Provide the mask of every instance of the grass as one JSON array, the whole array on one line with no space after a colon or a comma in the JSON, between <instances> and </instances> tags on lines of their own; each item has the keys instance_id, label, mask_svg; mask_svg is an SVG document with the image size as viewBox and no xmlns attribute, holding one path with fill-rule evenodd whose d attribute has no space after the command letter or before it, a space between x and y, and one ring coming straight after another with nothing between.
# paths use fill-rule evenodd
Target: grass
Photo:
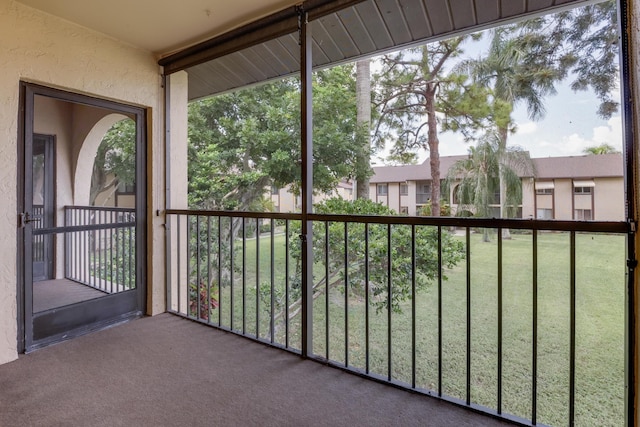
<instances>
[{"instance_id":1,"label":"grass","mask_svg":"<svg viewBox=\"0 0 640 427\"><path fill-rule=\"evenodd\" d=\"M470 398L473 403L496 409L497 405L498 371L498 250L495 236L490 243L481 242L481 234L472 234L470 249L470 265L464 260L447 273L448 278L442 286L442 383L439 391L438 370L438 289L436 284L417 294L415 304L416 344L415 387L431 390L465 400L467 376L470 375ZM576 370L575 417L576 425L616 426L624 424L624 328L625 240L623 236L577 234L576 240ZM570 235L561 233L541 233L538 238L538 257L537 422L550 425L566 425L569 419L570 267ZM532 404L533 291L532 280L533 260L531 235L516 234L503 242L502 337L502 411L530 420ZM314 301L313 318L314 353L355 368L366 369L365 304L362 297L331 287L328 297L323 293ZM369 372L408 384L412 384L412 303L406 300L400 313L391 313L391 343L389 343L389 313L369 309ZM245 329L247 333L270 339L270 301L261 297L256 305L256 270L267 292L271 289L271 238L261 237L259 243L254 239L246 242ZM242 330L242 256L237 247L234 263L236 270L233 287L223 287L221 294L220 313L222 324ZM273 288L278 300L284 296L285 236L277 235L273 242L274 277ZM470 371L467 373L467 266L470 274ZM300 315L290 321L290 346L300 348ZM276 321L274 341L284 344L284 318ZM317 264L313 271L323 271L324 265ZM256 322L256 306L260 319ZM348 320L348 334L344 330Z\"/></svg>"}]
</instances>

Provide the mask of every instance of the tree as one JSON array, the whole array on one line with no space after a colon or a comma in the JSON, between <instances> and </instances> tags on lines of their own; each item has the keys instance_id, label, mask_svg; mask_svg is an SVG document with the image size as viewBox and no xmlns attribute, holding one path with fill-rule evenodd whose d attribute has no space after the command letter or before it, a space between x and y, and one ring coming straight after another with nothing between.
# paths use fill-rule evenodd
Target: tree
<instances>
[{"instance_id":1,"label":"tree","mask_svg":"<svg viewBox=\"0 0 640 427\"><path fill-rule=\"evenodd\" d=\"M361 297L368 291L371 305L378 311L390 309L396 312L401 312L401 303L411 297L412 277L411 227L404 225L391 225L391 253L388 252L388 230L386 225L370 224L368 228L368 239L365 239L365 225L361 223L329 222L328 227L328 241L325 237L325 223L314 221L314 265L328 266L328 268L317 268L312 289L314 299L324 294L329 288ZM455 266L464 257L464 244L447 232L442 231L442 272L438 266L438 227L418 226L416 230L416 290L423 290L441 274L446 281L446 270ZM315 205L316 213L323 214L368 215L395 216L396 212L381 204L365 199L358 199L352 202L339 198L333 198ZM300 284L295 278L300 277L301 255L299 233L293 229L290 240L290 251L296 270L290 282L294 284L290 292L289 318L294 318L300 311L302 302ZM284 301L279 299L277 320L283 317L285 312ZM388 293L388 264L391 256L392 290ZM345 227L347 227L347 253L345 266ZM264 288L262 297L267 298L271 289ZM368 249L369 264L365 264L365 253ZM329 257L325 259L325 244L328 248ZM348 272L348 280L345 284L345 267ZM367 267L369 283L365 281Z\"/></svg>"},{"instance_id":2,"label":"tree","mask_svg":"<svg viewBox=\"0 0 640 427\"><path fill-rule=\"evenodd\" d=\"M621 152L615 149L611 144L604 143L597 146L586 147L583 151L585 154L594 155L613 154L617 154Z\"/></svg>"},{"instance_id":3,"label":"tree","mask_svg":"<svg viewBox=\"0 0 640 427\"><path fill-rule=\"evenodd\" d=\"M299 194L301 174L300 99L300 81L294 77L198 101L189 105L188 151L189 207L210 210L247 210L262 211L269 208L265 194L272 185L279 188L288 186L294 194ZM341 180L358 176L360 169L357 160L363 147L356 143L356 113L354 66L341 66L315 72L314 77L314 137L313 166L314 192L331 192ZM220 236L214 227L212 238L220 240L220 253L209 257L205 249L204 236L193 236L190 245L194 254L199 252L201 259L191 261L200 265L201 277L207 277L213 283L202 283L194 276L191 281L194 298L202 294L202 289L214 289L218 286L225 286L230 282L231 270L225 263L220 263L223 271L213 274L208 273L217 269L219 258L226 259L231 250L231 243L241 230L242 222L234 219L231 224L220 227Z\"/></svg>"},{"instance_id":4,"label":"tree","mask_svg":"<svg viewBox=\"0 0 640 427\"><path fill-rule=\"evenodd\" d=\"M487 90L477 85L469 84L467 76L463 74L452 72L448 69L462 53L462 45L464 41L478 36L461 36L411 49L407 49L391 55L386 55L381 59L382 71L377 77L377 97L376 102L380 115L375 134L379 141L393 141L392 158L408 164L415 156L415 149L425 149L429 151L432 185L432 213L438 217L440 211L440 169L438 127L443 131L462 131L469 139L473 132L484 127L494 114L493 106L487 102Z\"/></svg>"},{"instance_id":5,"label":"tree","mask_svg":"<svg viewBox=\"0 0 640 427\"><path fill-rule=\"evenodd\" d=\"M361 146L358 159L356 159L358 172L355 177L356 183L356 199L369 198L369 179L372 174L370 162L371 154L371 84L370 63L370 59L364 59L356 62L356 97L357 119L357 128L356 130L357 144Z\"/></svg>"},{"instance_id":6,"label":"tree","mask_svg":"<svg viewBox=\"0 0 640 427\"><path fill-rule=\"evenodd\" d=\"M617 1L607 0L601 2L559 13L525 21L517 25L513 30L530 46L534 47L526 61L534 67L554 67L565 77L570 78L570 86L575 91L591 89L600 100L597 112L602 118L609 118L619 109L619 104L612 95L618 88L618 65L619 38L617 20Z\"/></svg>"},{"instance_id":7,"label":"tree","mask_svg":"<svg viewBox=\"0 0 640 427\"><path fill-rule=\"evenodd\" d=\"M265 189L273 185L279 188L289 186L294 193L299 194L301 174L300 119L300 83L298 79L290 78L191 103L189 107L189 202L192 207L208 209L256 210L261 208ZM361 176L359 158L364 148L355 143L357 126L356 117L355 84L353 66L341 66L315 72L314 77L314 135L313 166L314 192L331 192L341 180Z\"/></svg>"},{"instance_id":8,"label":"tree","mask_svg":"<svg viewBox=\"0 0 640 427\"><path fill-rule=\"evenodd\" d=\"M475 211L475 216L482 217L491 217L490 205L499 203L502 197L495 197L503 182L506 190L504 195L505 207L514 211L522 202L522 185L521 176L535 176L535 170L529 154L518 147L506 147L502 146L500 131L489 131L480 139L475 147L470 147L468 158L456 162L450 169L447 176L447 185L454 188L454 197L458 205L458 213L464 209ZM485 243L489 241L488 231L485 227L483 239Z\"/></svg>"},{"instance_id":9,"label":"tree","mask_svg":"<svg viewBox=\"0 0 640 427\"><path fill-rule=\"evenodd\" d=\"M495 120L499 147L496 153L508 154L507 146L509 133L514 132L515 128L511 115L516 105L521 102L525 104L530 120L537 120L543 117L545 112L544 103L545 97L556 93L555 84L564 74L546 62L530 61L532 51L536 51L540 46L530 44L530 39L513 35L516 27L500 27L492 31L492 38L487 55L481 58L462 62L459 67L465 70L473 77L474 81L490 89L493 102L500 102L504 113ZM508 174L500 171L495 175L499 177L500 211L500 218L510 217L507 207L508 184L505 180ZM498 158L499 170L507 167L508 158ZM504 237L509 237L509 229L503 229Z\"/></svg>"},{"instance_id":10,"label":"tree","mask_svg":"<svg viewBox=\"0 0 640 427\"><path fill-rule=\"evenodd\" d=\"M95 205L96 199L99 194L109 191L115 191L120 184L129 185L135 184L136 166L135 156L136 144L136 133L135 122L130 119L125 119L114 124L104 136L98 148L94 161L91 180L90 193L90 205Z\"/></svg>"}]
</instances>

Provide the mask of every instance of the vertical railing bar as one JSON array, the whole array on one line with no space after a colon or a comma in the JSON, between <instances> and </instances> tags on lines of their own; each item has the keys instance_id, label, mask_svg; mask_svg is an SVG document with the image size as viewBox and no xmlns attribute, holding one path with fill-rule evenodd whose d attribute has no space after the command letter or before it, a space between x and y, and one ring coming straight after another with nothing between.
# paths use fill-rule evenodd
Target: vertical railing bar
<instances>
[{"instance_id":1,"label":"vertical railing bar","mask_svg":"<svg viewBox=\"0 0 640 427\"><path fill-rule=\"evenodd\" d=\"M94 248L85 248L89 257L88 261L90 272L92 271L93 274L90 273L89 276L90 277L89 284L95 286L98 279L99 281L98 274L96 268L95 237L94 238ZM91 234L92 236L96 236L96 234L99 234L99 230L97 231L92 231ZM97 212L93 215L99 215L100 212ZM99 247L99 240L98 242L98 249Z\"/></svg>"},{"instance_id":2,"label":"vertical railing bar","mask_svg":"<svg viewBox=\"0 0 640 427\"><path fill-rule=\"evenodd\" d=\"M186 288L186 299L187 313L189 317L191 317L190 308L190 295L191 267L191 259L192 253L191 244L191 215L187 215L187 223L186 238L187 246L186 265L187 269L186 274L187 279Z\"/></svg>"},{"instance_id":3,"label":"vertical railing bar","mask_svg":"<svg viewBox=\"0 0 640 427\"><path fill-rule=\"evenodd\" d=\"M133 259L136 252L133 246L133 241L132 237L134 233L135 227L129 227L128 238L128 249L129 253L127 254L128 262L128 289L137 288L133 282L132 284L133 274ZM134 220L130 213L128 217L129 221Z\"/></svg>"},{"instance_id":4,"label":"vertical railing bar","mask_svg":"<svg viewBox=\"0 0 640 427\"><path fill-rule=\"evenodd\" d=\"M329 299L329 271L330 273L329 264L329 222L327 221L323 224L325 224L325 350L325 354L327 361L329 358L329 346L330 342L329 338L330 332L330 324L329 317L330 319L329 306L330 308Z\"/></svg>"},{"instance_id":5,"label":"vertical railing bar","mask_svg":"<svg viewBox=\"0 0 640 427\"><path fill-rule=\"evenodd\" d=\"M275 236L275 232L274 228L275 224L273 217L270 220L270 289L270 335L271 343L275 343L275 320L274 316L275 300L275 288L274 290L275 282L275 241L274 243Z\"/></svg>"},{"instance_id":6,"label":"vertical railing bar","mask_svg":"<svg viewBox=\"0 0 640 427\"><path fill-rule=\"evenodd\" d=\"M176 215L177 221L176 230L177 244L176 242L177 248L176 254L177 262L177 311L180 312L181 308L181 262L181 254L182 250L181 245L181 221L182 215Z\"/></svg>"},{"instance_id":7,"label":"vertical railing bar","mask_svg":"<svg viewBox=\"0 0 640 427\"><path fill-rule=\"evenodd\" d=\"M207 220L207 282L206 286L207 308L207 313L206 320L208 323L212 323L212 318L211 320L213 309L212 305L211 292L211 249L212 251L211 242L211 231L212 223L211 225L212 217L208 215Z\"/></svg>"},{"instance_id":8,"label":"vertical railing bar","mask_svg":"<svg viewBox=\"0 0 640 427\"><path fill-rule=\"evenodd\" d=\"M78 249L79 244L78 241L78 233L74 232L72 236L73 248L74 248L73 252L74 252L72 260L73 260L72 270L74 279L78 279L79 275L78 268L78 256L79 258ZM77 225L78 218L78 214L77 209L73 209L72 217L73 225Z\"/></svg>"},{"instance_id":9,"label":"vertical railing bar","mask_svg":"<svg viewBox=\"0 0 640 427\"><path fill-rule=\"evenodd\" d=\"M497 388L497 413L502 414L502 386L503 364L503 244L502 229L498 228L497 232L498 252L498 320L498 338L498 357Z\"/></svg>"},{"instance_id":10,"label":"vertical railing bar","mask_svg":"<svg viewBox=\"0 0 640 427\"><path fill-rule=\"evenodd\" d=\"M83 256L83 277L82 279L84 283L89 283L87 271L89 268L89 263L87 258L89 252L88 250L88 242L87 231L83 231L83 238L84 242L83 247L84 248L83 253L87 255ZM83 215L83 219L84 225L88 224L88 211L84 209Z\"/></svg>"},{"instance_id":11,"label":"vertical railing bar","mask_svg":"<svg viewBox=\"0 0 640 427\"><path fill-rule=\"evenodd\" d=\"M260 267L260 245L259 241L260 233L260 220L256 217L256 226L255 230L256 236L256 281L255 285L256 303L256 339L259 339L260 333L260 324L259 301L260 298L259 293Z\"/></svg>"},{"instance_id":12,"label":"vertical railing bar","mask_svg":"<svg viewBox=\"0 0 640 427\"><path fill-rule=\"evenodd\" d=\"M412 373L412 388L416 389L416 225L412 223L411 228L411 303L412 317L411 321L412 349L411 359Z\"/></svg>"},{"instance_id":13,"label":"vertical railing bar","mask_svg":"<svg viewBox=\"0 0 640 427\"><path fill-rule=\"evenodd\" d=\"M119 232L119 236L118 244L120 256L118 257L118 261L119 273L120 277L118 283L118 292L125 290L126 282L125 276L126 276L125 246L125 243L126 238L125 233L125 229L121 224L118 228ZM123 215L125 215L124 213L120 213L119 219L119 223L122 224L124 221Z\"/></svg>"},{"instance_id":14,"label":"vertical railing bar","mask_svg":"<svg viewBox=\"0 0 640 427\"><path fill-rule=\"evenodd\" d=\"M110 257L110 264L109 268L110 274L110 292L113 293L113 284L114 280L113 269L114 265L113 240L113 235L114 229L111 229L109 233L110 247L109 253ZM109 224L114 224L114 216L115 212L111 210L109 217Z\"/></svg>"},{"instance_id":15,"label":"vertical railing bar","mask_svg":"<svg viewBox=\"0 0 640 427\"><path fill-rule=\"evenodd\" d=\"M387 319L388 323L387 334L387 357L388 381L391 381L392 377L392 303L393 299L392 290L392 260L391 229L391 224L387 224L387 290L388 294L387 309Z\"/></svg>"},{"instance_id":16,"label":"vertical railing bar","mask_svg":"<svg viewBox=\"0 0 640 427\"><path fill-rule=\"evenodd\" d=\"M235 302L234 293L234 269L235 265L234 260L234 242L235 238L234 229L234 220L237 221L237 218L231 217L229 218L230 226L229 242L230 252L230 329L234 331L234 306Z\"/></svg>"},{"instance_id":17,"label":"vertical railing bar","mask_svg":"<svg viewBox=\"0 0 640 427\"><path fill-rule=\"evenodd\" d=\"M107 271L107 253L102 246L105 237L104 236L105 231L101 228L98 232L98 251L99 255L98 270L103 271L106 277ZM105 291L107 290L107 283L105 278L101 283L100 281L96 282L97 277L94 274L93 279L93 284L99 283L99 288ZM98 224L100 225L104 224L105 219L104 218L105 213L100 211L96 212L98 216ZM91 282L91 275L89 278L89 282Z\"/></svg>"},{"instance_id":18,"label":"vertical railing bar","mask_svg":"<svg viewBox=\"0 0 640 427\"><path fill-rule=\"evenodd\" d=\"M537 357L538 351L537 347L538 327L538 231L533 229L532 240L533 262L532 271L532 284L533 288L532 297L532 320L533 324L532 339L532 417L531 415L532 425L536 425L537 421Z\"/></svg>"},{"instance_id":19,"label":"vertical railing bar","mask_svg":"<svg viewBox=\"0 0 640 427\"><path fill-rule=\"evenodd\" d=\"M246 239L246 219L244 216L242 219L242 334L245 335L246 333L246 263L246 248L247 244Z\"/></svg>"},{"instance_id":20,"label":"vertical railing bar","mask_svg":"<svg viewBox=\"0 0 640 427\"><path fill-rule=\"evenodd\" d=\"M84 237L84 232L77 232L77 250L79 251L78 255L78 259L76 263L77 265L77 273L76 278L81 281L85 280L84 279L84 265L85 261L84 256L84 250L81 250ZM77 214L77 225L83 225L84 217L84 212L78 209Z\"/></svg>"},{"instance_id":21,"label":"vertical railing bar","mask_svg":"<svg viewBox=\"0 0 640 427\"><path fill-rule=\"evenodd\" d=\"M569 425L573 427L575 420L575 377L576 337L576 258L576 232L571 230L570 235L570 367L569 414Z\"/></svg>"},{"instance_id":22,"label":"vertical railing bar","mask_svg":"<svg viewBox=\"0 0 640 427\"><path fill-rule=\"evenodd\" d=\"M197 275L196 282L197 304L197 309L196 311L198 320L202 318L201 307L202 303L201 296L201 289L202 285L201 280L201 270L200 261L201 257L200 242L200 215L196 215L196 277Z\"/></svg>"},{"instance_id":23,"label":"vertical railing bar","mask_svg":"<svg viewBox=\"0 0 640 427\"><path fill-rule=\"evenodd\" d=\"M102 248L102 234L103 230L97 230L94 235L98 235L97 240L94 236L94 246L92 249L97 252L98 256L96 257L94 251L94 260L97 260L98 265L97 269L101 274L96 276L96 269L94 267L94 274L93 276L89 273L87 277L86 282L99 288L106 291L107 290L106 285L103 286L102 282L96 280L102 275L102 271L104 267L106 256ZM101 224L101 218L102 212L96 212L95 214L98 219L97 220L96 224ZM85 232L86 239L91 241L91 235L87 232ZM91 221L90 217L87 222ZM86 269L85 267L85 275L86 273Z\"/></svg>"},{"instance_id":24,"label":"vertical railing bar","mask_svg":"<svg viewBox=\"0 0 640 427\"><path fill-rule=\"evenodd\" d=\"M217 249L217 260L218 258L217 267L218 271L217 282L218 309L218 326L222 326L222 309L223 305L221 288L222 290L222 224L222 217L219 216L217 223L218 228L217 233L217 238L218 242Z\"/></svg>"},{"instance_id":25,"label":"vertical railing bar","mask_svg":"<svg viewBox=\"0 0 640 427\"><path fill-rule=\"evenodd\" d=\"M289 281L289 226L290 222L289 219L285 220L285 348L290 348L289 331L289 298L290 300L289 289L290 284Z\"/></svg>"},{"instance_id":26,"label":"vertical railing bar","mask_svg":"<svg viewBox=\"0 0 640 427\"><path fill-rule=\"evenodd\" d=\"M470 228L467 227L466 232L466 312L466 404L470 406L471 400L471 298L471 254L470 247L471 243L470 236Z\"/></svg>"},{"instance_id":27,"label":"vertical railing bar","mask_svg":"<svg viewBox=\"0 0 640 427\"><path fill-rule=\"evenodd\" d=\"M365 369L368 375L370 371L370 341L369 309L369 295L370 291L369 274L369 223L365 223L365 261L364 259L365 265Z\"/></svg>"},{"instance_id":28,"label":"vertical railing bar","mask_svg":"<svg viewBox=\"0 0 640 427\"><path fill-rule=\"evenodd\" d=\"M100 251L98 255L98 268L103 276L102 280L98 279L99 289L106 291L107 289L107 259L108 255L106 249L107 229L102 229L98 231L99 241L99 247ZM97 218L97 223L102 225L106 223L106 217L107 213L104 211L98 213Z\"/></svg>"},{"instance_id":29,"label":"vertical railing bar","mask_svg":"<svg viewBox=\"0 0 640 427\"><path fill-rule=\"evenodd\" d=\"M108 229L101 229L99 232L100 236L101 248L101 259L99 267L103 273L104 277L101 283L99 280L100 285L100 289L107 291L108 287L107 283L111 281L107 280L108 275L107 275L109 264L108 260L110 255L110 249L108 253L106 249L107 244L106 244ZM98 224L104 225L108 222L107 215L107 211L99 212L98 219Z\"/></svg>"},{"instance_id":30,"label":"vertical railing bar","mask_svg":"<svg viewBox=\"0 0 640 427\"><path fill-rule=\"evenodd\" d=\"M345 341L345 366L348 367L349 365L349 323L348 319L349 315L349 300L348 296L349 288L348 253L348 224L346 221L344 224L344 293L345 315L344 325L345 325L344 337Z\"/></svg>"},{"instance_id":31,"label":"vertical railing bar","mask_svg":"<svg viewBox=\"0 0 640 427\"><path fill-rule=\"evenodd\" d=\"M69 278L70 274L70 269L69 262L70 256L69 233L64 233L64 244L65 250L64 254L65 258L64 265L64 272L65 278ZM65 226L69 226L69 211L68 207L65 207L64 212L64 222Z\"/></svg>"},{"instance_id":32,"label":"vertical railing bar","mask_svg":"<svg viewBox=\"0 0 640 427\"><path fill-rule=\"evenodd\" d=\"M438 226L438 240L437 244L438 248L438 306L437 310L438 312L438 396L442 398L442 363L443 359L442 354L443 341L442 330L442 299L443 271L442 248L442 226Z\"/></svg>"}]
</instances>

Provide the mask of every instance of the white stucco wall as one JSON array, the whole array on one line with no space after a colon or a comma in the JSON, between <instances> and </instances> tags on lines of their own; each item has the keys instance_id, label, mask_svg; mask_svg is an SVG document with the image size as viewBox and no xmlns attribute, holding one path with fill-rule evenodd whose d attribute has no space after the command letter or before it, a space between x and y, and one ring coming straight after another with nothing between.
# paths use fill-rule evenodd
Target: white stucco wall
<instances>
[{"instance_id":1,"label":"white stucco wall","mask_svg":"<svg viewBox=\"0 0 640 427\"><path fill-rule=\"evenodd\" d=\"M0 196L4 202L0 206L0 245L3 249L3 255L0 259L0 364L17 358L17 290L16 271L17 153L19 81L24 80L141 106L149 109L149 146L156 148L148 159L149 169L148 176L156 192L149 195L148 209L150 214L163 205L162 92L160 81L160 71L152 54L129 46L107 37L9 0L0 0L0 62L2 66L2 78L0 82L0 127L3 131L3 137L0 141ZM149 258L148 283L163 284L163 217L150 216ZM151 313L163 310L162 296L164 292L161 286L150 287L150 294L157 297L149 307Z\"/></svg>"}]
</instances>

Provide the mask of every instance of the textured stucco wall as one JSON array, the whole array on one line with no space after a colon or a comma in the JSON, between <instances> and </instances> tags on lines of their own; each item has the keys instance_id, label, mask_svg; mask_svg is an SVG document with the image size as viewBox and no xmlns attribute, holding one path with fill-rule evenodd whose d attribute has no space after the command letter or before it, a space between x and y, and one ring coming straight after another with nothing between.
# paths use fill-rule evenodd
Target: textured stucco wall
<instances>
[{"instance_id":1,"label":"textured stucco wall","mask_svg":"<svg viewBox=\"0 0 640 427\"><path fill-rule=\"evenodd\" d=\"M2 66L2 78L0 82L0 127L4 131L0 142L0 196L4 202L0 206L0 245L3 249L3 255L0 259L0 364L17 358L16 211L18 109L19 101L19 80L24 80L133 104L149 108L149 145L155 148L149 159L149 177L156 191L149 196L148 211L153 212L162 206L163 161L162 146L162 91L160 83L160 71L152 54L129 46L112 39L9 0L0 0L0 62ZM162 249L163 242L162 217L150 216L152 222L149 255L155 259L149 266L148 283L163 283ZM163 305L150 303L151 312L162 311ZM153 295L164 295L159 286L151 291Z\"/></svg>"}]
</instances>

